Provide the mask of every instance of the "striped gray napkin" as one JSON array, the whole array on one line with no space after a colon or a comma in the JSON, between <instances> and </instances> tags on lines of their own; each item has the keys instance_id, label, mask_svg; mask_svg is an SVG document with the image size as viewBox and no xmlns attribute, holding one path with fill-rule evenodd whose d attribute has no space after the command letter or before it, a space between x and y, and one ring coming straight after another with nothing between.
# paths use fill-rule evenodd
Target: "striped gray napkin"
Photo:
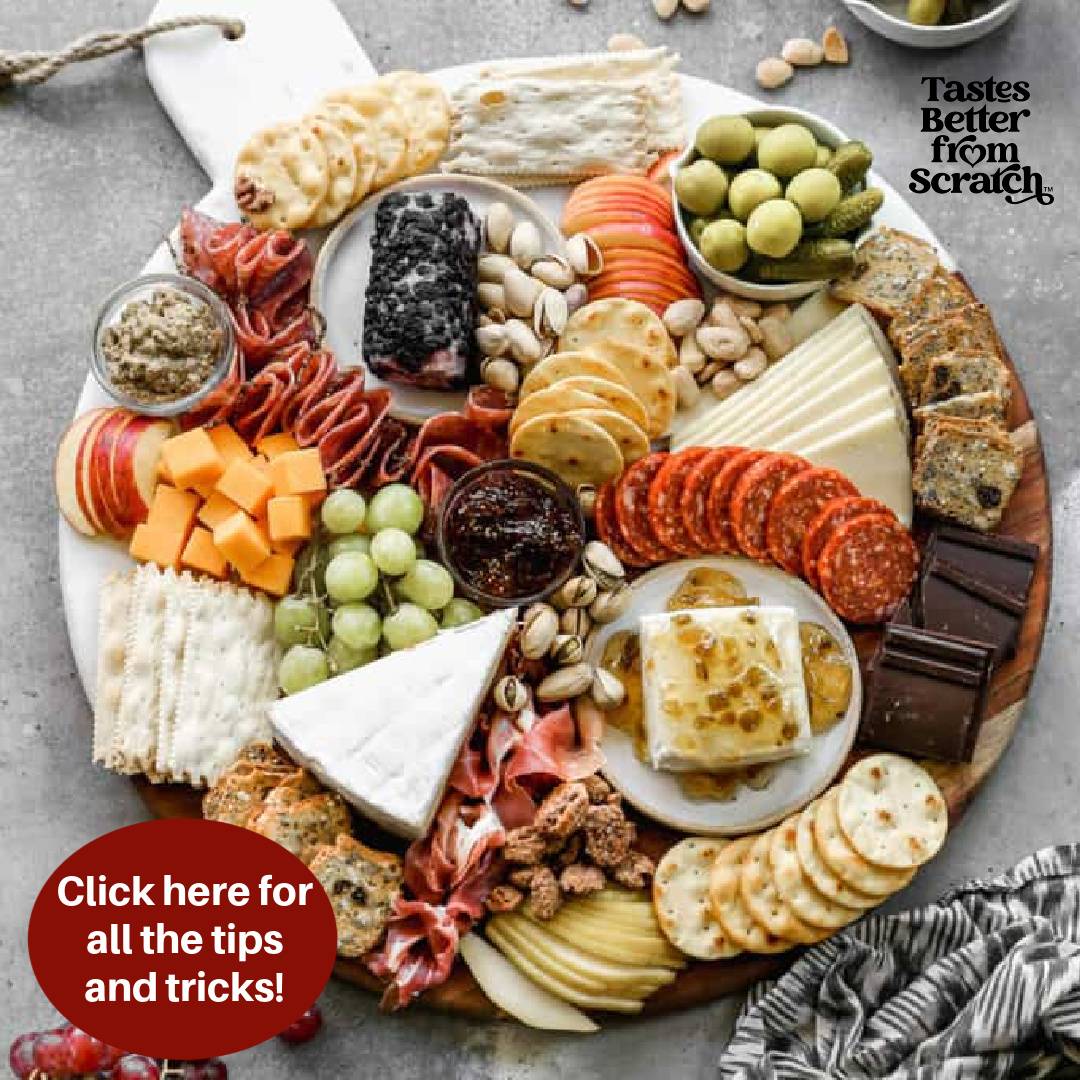
<instances>
[{"instance_id":1,"label":"striped gray napkin","mask_svg":"<svg viewBox=\"0 0 1080 1080\"><path fill-rule=\"evenodd\" d=\"M1080 960L1080 844L1043 849L996 878L962 885L931 906L898 914L872 916L807 951L784 976L753 990L719 1064L723 1080L991 1080L1008 1077L1080 1076Z\"/></svg>"}]
</instances>

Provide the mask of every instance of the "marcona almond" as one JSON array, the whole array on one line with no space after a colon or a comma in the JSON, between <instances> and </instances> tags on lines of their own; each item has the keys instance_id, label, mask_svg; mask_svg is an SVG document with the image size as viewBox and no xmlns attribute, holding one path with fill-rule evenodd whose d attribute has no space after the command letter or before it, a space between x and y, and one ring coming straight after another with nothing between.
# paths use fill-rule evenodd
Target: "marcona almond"
<instances>
[{"instance_id":1,"label":"marcona almond","mask_svg":"<svg viewBox=\"0 0 1080 1080\"><path fill-rule=\"evenodd\" d=\"M794 69L791 64L779 57L767 57L759 62L756 69L756 78L759 85L765 89L777 89L790 81L794 74Z\"/></svg>"},{"instance_id":2,"label":"marcona almond","mask_svg":"<svg viewBox=\"0 0 1080 1080\"><path fill-rule=\"evenodd\" d=\"M682 0L683 6L689 11L693 13L699 13L703 12L709 8L711 0Z\"/></svg>"},{"instance_id":3,"label":"marcona almond","mask_svg":"<svg viewBox=\"0 0 1080 1080\"><path fill-rule=\"evenodd\" d=\"M726 327L702 326L696 332L697 342L703 352L711 359L730 362L741 359L750 347L750 338L740 325L736 331Z\"/></svg>"},{"instance_id":4,"label":"marcona almond","mask_svg":"<svg viewBox=\"0 0 1080 1080\"><path fill-rule=\"evenodd\" d=\"M718 372L713 378L710 385L714 394L718 399L723 400L731 396L740 387L741 382L732 370L726 369Z\"/></svg>"},{"instance_id":5,"label":"marcona almond","mask_svg":"<svg viewBox=\"0 0 1080 1080\"><path fill-rule=\"evenodd\" d=\"M793 66L816 66L820 64L824 57L823 47L813 40L806 38L796 38L786 41L781 51L782 59Z\"/></svg>"},{"instance_id":6,"label":"marcona almond","mask_svg":"<svg viewBox=\"0 0 1080 1080\"><path fill-rule=\"evenodd\" d=\"M748 350L744 357L736 362L732 369L737 378L743 381L751 381L759 377L766 369L768 365L768 358L763 350L755 347Z\"/></svg>"},{"instance_id":7,"label":"marcona almond","mask_svg":"<svg viewBox=\"0 0 1080 1080\"><path fill-rule=\"evenodd\" d=\"M676 12L679 6L679 0L652 0L654 10L660 18L666 20L671 18Z\"/></svg>"}]
</instances>

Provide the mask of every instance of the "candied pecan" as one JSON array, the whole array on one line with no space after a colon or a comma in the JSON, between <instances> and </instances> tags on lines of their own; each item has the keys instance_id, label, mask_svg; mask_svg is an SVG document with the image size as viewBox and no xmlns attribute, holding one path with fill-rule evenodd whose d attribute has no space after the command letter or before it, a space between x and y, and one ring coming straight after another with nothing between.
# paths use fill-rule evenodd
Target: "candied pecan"
<instances>
[{"instance_id":1,"label":"candied pecan","mask_svg":"<svg viewBox=\"0 0 1080 1080\"><path fill-rule=\"evenodd\" d=\"M566 893L570 895L585 895L602 890L605 886L606 880L603 872L598 866L581 863L575 863L564 868L559 877L559 886Z\"/></svg>"},{"instance_id":2,"label":"candied pecan","mask_svg":"<svg viewBox=\"0 0 1080 1080\"><path fill-rule=\"evenodd\" d=\"M245 175L237 176L234 189L234 196L238 207L245 212L259 213L270 209L274 202L274 193L258 184L252 177Z\"/></svg>"},{"instance_id":3,"label":"candied pecan","mask_svg":"<svg viewBox=\"0 0 1080 1080\"><path fill-rule=\"evenodd\" d=\"M534 918L541 921L550 919L555 915L562 903L562 895L553 871L547 866L534 868L531 885L525 904L525 911Z\"/></svg>"},{"instance_id":4,"label":"candied pecan","mask_svg":"<svg viewBox=\"0 0 1080 1080\"><path fill-rule=\"evenodd\" d=\"M580 860L584 847L584 838L581 832L577 832L568 838L564 846L558 852L554 853L555 857L554 861L558 867L565 867Z\"/></svg>"},{"instance_id":5,"label":"candied pecan","mask_svg":"<svg viewBox=\"0 0 1080 1080\"><path fill-rule=\"evenodd\" d=\"M613 867L619 864L628 854L636 836L636 830L632 822L628 821L619 807L607 803L597 806L590 806L586 817L585 828L586 852L599 867Z\"/></svg>"},{"instance_id":6,"label":"candied pecan","mask_svg":"<svg viewBox=\"0 0 1080 1080\"><path fill-rule=\"evenodd\" d=\"M631 851L619 864L612 868L611 873L616 882L629 889L636 890L644 889L651 881L656 868L652 859L643 853Z\"/></svg>"},{"instance_id":7,"label":"candied pecan","mask_svg":"<svg viewBox=\"0 0 1080 1080\"><path fill-rule=\"evenodd\" d=\"M585 786L590 802L595 804L603 803L611 793L612 789L608 783L600 774L596 773L585 778L581 783Z\"/></svg>"},{"instance_id":8,"label":"candied pecan","mask_svg":"<svg viewBox=\"0 0 1080 1080\"><path fill-rule=\"evenodd\" d=\"M512 830L507 833L503 850L503 855L507 862L528 866L538 864L545 854L545 840L537 828L533 826L523 826Z\"/></svg>"},{"instance_id":9,"label":"candied pecan","mask_svg":"<svg viewBox=\"0 0 1080 1080\"><path fill-rule=\"evenodd\" d=\"M501 884L495 886L488 897L486 903L487 909L493 913L511 912L517 909L524 900L524 894L521 890L510 884Z\"/></svg>"},{"instance_id":10,"label":"candied pecan","mask_svg":"<svg viewBox=\"0 0 1080 1080\"><path fill-rule=\"evenodd\" d=\"M522 890L527 890L531 888L535 876L542 867L538 865L524 867L512 870L508 873L507 878L508 882L515 887Z\"/></svg>"},{"instance_id":11,"label":"candied pecan","mask_svg":"<svg viewBox=\"0 0 1080 1080\"><path fill-rule=\"evenodd\" d=\"M582 827L589 804L588 792L584 785L578 782L570 782L557 785L545 798L538 809L534 823L536 828L547 837L566 838Z\"/></svg>"}]
</instances>

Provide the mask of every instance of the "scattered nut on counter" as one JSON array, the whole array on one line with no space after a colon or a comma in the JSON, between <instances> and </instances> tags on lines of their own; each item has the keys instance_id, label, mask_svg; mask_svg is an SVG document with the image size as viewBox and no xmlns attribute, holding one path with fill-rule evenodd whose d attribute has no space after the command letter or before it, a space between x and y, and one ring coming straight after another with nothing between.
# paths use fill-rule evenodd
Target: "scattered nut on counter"
<instances>
[{"instance_id":1,"label":"scattered nut on counter","mask_svg":"<svg viewBox=\"0 0 1080 1080\"><path fill-rule=\"evenodd\" d=\"M794 69L791 64L779 57L766 57L759 62L756 69L756 80L763 89L777 89L791 80L794 74Z\"/></svg>"},{"instance_id":2,"label":"scattered nut on counter","mask_svg":"<svg viewBox=\"0 0 1080 1080\"><path fill-rule=\"evenodd\" d=\"M781 51L781 58L795 67L816 66L823 62L824 54L823 46L808 38L795 38L786 41Z\"/></svg>"},{"instance_id":3,"label":"scattered nut on counter","mask_svg":"<svg viewBox=\"0 0 1080 1080\"><path fill-rule=\"evenodd\" d=\"M841 31L836 26L830 26L824 33L822 42L824 59L827 63L838 64L847 64L849 60L849 51L847 43Z\"/></svg>"},{"instance_id":4,"label":"scattered nut on counter","mask_svg":"<svg viewBox=\"0 0 1080 1080\"><path fill-rule=\"evenodd\" d=\"M706 11L710 6L712 0L652 0L653 9L660 18L666 20L672 18L681 6L691 13L697 14Z\"/></svg>"},{"instance_id":5,"label":"scattered nut on counter","mask_svg":"<svg viewBox=\"0 0 1080 1080\"><path fill-rule=\"evenodd\" d=\"M777 89L791 80L797 67L818 67L823 61L830 64L847 64L850 60L848 45L841 31L834 25L825 30L821 43L805 37L790 39L783 44L780 57L770 56L759 61L756 70L757 83L765 89Z\"/></svg>"}]
</instances>

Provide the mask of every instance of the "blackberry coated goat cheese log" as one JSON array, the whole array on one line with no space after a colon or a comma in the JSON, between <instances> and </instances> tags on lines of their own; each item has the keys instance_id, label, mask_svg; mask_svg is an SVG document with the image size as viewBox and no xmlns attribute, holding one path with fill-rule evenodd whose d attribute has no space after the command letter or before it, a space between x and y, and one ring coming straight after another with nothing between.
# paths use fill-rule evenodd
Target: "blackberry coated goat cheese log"
<instances>
[{"instance_id":1,"label":"blackberry coated goat cheese log","mask_svg":"<svg viewBox=\"0 0 1080 1080\"><path fill-rule=\"evenodd\" d=\"M365 300L363 354L369 369L380 378L435 390L461 389L476 381L477 266L481 234L480 225L466 200L450 192L410 194L397 193L386 196L377 208L372 246L371 272Z\"/></svg>"}]
</instances>

